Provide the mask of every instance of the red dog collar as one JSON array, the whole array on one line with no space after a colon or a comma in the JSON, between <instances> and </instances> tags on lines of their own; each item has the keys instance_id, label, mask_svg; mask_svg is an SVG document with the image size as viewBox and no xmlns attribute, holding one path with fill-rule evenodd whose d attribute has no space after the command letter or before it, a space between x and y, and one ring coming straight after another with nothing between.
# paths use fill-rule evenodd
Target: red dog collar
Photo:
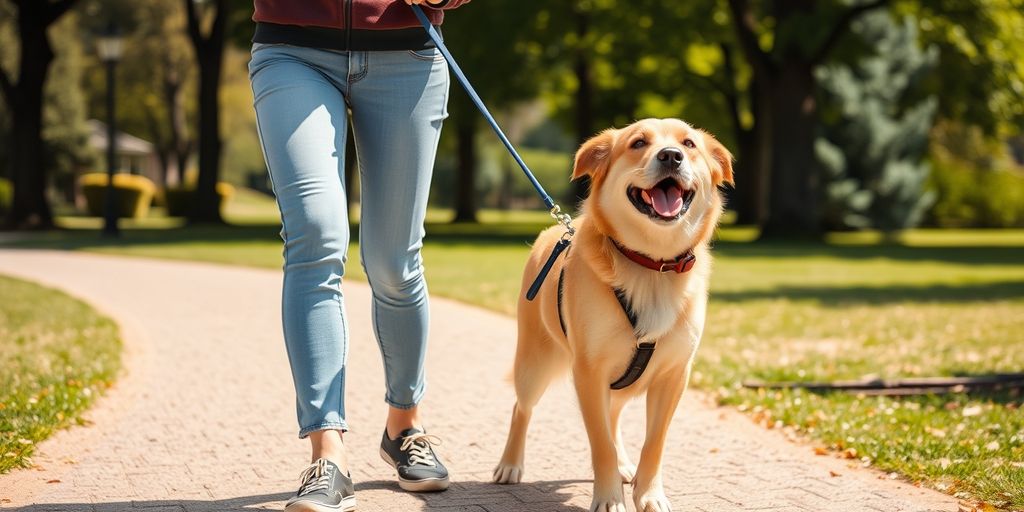
<instances>
[{"instance_id":1,"label":"red dog collar","mask_svg":"<svg viewBox=\"0 0 1024 512\"><path fill-rule=\"evenodd\" d=\"M679 273L685 273L692 269L695 262L695 256L691 249L672 260L656 260L636 251L626 248L613 239L610 239L615 247L625 256L632 261L649 269L664 273L672 271Z\"/></svg>"}]
</instances>

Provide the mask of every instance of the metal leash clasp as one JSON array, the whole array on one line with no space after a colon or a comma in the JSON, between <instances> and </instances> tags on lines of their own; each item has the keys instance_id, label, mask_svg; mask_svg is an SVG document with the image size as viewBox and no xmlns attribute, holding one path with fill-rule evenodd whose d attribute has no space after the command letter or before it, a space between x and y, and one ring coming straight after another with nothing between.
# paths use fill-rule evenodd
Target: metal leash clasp
<instances>
[{"instance_id":1,"label":"metal leash clasp","mask_svg":"<svg viewBox=\"0 0 1024 512\"><path fill-rule=\"evenodd\" d=\"M570 215L566 213L562 213L559 205L555 204L549 212L554 219L565 227L567 231L566 235L571 238L575 233L575 228L571 225L572 219Z\"/></svg>"},{"instance_id":2,"label":"metal leash clasp","mask_svg":"<svg viewBox=\"0 0 1024 512\"><path fill-rule=\"evenodd\" d=\"M555 220L566 228L566 232L562 235L560 239L553 248L551 253L539 271L538 275L526 293L526 298L531 301L535 298L552 267L557 259L570 245L572 236L575 234L575 228L571 225L572 220L570 215L561 212L560 207L556 204L551 208L550 213Z\"/></svg>"}]
</instances>

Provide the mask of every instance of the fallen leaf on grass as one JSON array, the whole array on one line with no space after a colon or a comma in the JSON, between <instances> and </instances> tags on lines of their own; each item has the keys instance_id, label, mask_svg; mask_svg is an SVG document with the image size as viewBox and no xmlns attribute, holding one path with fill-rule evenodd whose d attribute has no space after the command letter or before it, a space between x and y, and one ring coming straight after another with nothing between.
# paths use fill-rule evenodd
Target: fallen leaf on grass
<instances>
[{"instance_id":1,"label":"fallen leaf on grass","mask_svg":"<svg viewBox=\"0 0 1024 512\"><path fill-rule=\"evenodd\" d=\"M817 446L813 448L813 450L815 455L823 456L828 454L828 450L826 447L818 446Z\"/></svg>"},{"instance_id":2,"label":"fallen leaf on grass","mask_svg":"<svg viewBox=\"0 0 1024 512\"><path fill-rule=\"evenodd\" d=\"M849 448L845 450L844 450L842 454L843 458L848 459L856 459L857 457L857 450L854 448Z\"/></svg>"},{"instance_id":3,"label":"fallen leaf on grass","mask_svg":"<svg viewBox=\"0 0 1024 512\"><path fill-rule=\"evenodd\" d=\"M983 407L976 405L964 408L962 412L962 416L966 417L970 417L980 415L983 411Z\"/></svg>"},{"instance_id":4,"label":"fallen leaf on grass","mask_svg":"<svg viewBox=\"0 0 1024 512\"><path fill-rule=\"evenodd\" d=\"M958 512L999 512L999 509L994 504L986 502L969 503L967 502L960 502L958 505Z\"/></svg>"}]
</instances>

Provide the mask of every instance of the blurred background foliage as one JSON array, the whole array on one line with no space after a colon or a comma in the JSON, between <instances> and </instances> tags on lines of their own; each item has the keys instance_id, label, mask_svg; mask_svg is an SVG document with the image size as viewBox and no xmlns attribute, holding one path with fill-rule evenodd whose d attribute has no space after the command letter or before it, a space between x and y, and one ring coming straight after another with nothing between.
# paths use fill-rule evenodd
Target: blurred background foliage
<instances>
[{"instance_id":1,"label":"blurred background foliage","mask_svg":"<svg viewBox=\"0 0 1024 512\"><path fill-rule=\"evenodd\" d=\"M818 235L826 230L872 228L892 232L916 226L1024 227L1024 137L1024 2L1017 0L702 0L687 2L584 0L524 4L505 0L476 1L448 14L443 32L454 54L551 195L573 202L586 191L568 183L572 153L580 142L601 129L645 117L680 117L715 134L736 154L737 188L728 194L738 223L764 227L764 235ZM94 50L96 34L114 19L127 40L118 70L118 128L151 143L158 171L151 177L160 188L188 185L212 190L218 181L269 192L257 135L246 68L253 5L246 0L42 0L0 0L0 59L5 95L0 107L0 203L10 227L46 227L51 204L64 213L82 208L76 177L106 167L101 150L91 143L87 119L105 120L105 71ZM454 210L456 221L474 221L479 208L538 208L541 203L455 83L438 161L431 202ZM46 76L37 149L25 133L24 95L13 94L22 81L26 29L33 3L64 9L47 31L53 56ZM217 101L200 102L203 61L216 71L207 73ZM205 43L195 43L189 32L189 10ZM193 221L221 221L217 215L194 215ZM42 187L42 205L28 190Z\"/></svg>"}]
</instances>

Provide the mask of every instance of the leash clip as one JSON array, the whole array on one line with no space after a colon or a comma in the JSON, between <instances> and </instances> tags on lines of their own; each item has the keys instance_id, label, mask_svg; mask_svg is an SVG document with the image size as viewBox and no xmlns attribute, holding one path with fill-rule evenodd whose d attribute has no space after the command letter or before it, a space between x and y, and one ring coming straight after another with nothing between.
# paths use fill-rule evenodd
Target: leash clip
<instances>
[{"instance_id":1,"label":"leash clip","mask_svg":"<svg viewBox=\"0 0 1024 512\"><path fill-rule=\"evenodd\" d=\"M572 219L570 215L566 213L562 213L559 205L555 204L549 212L552 217L566 228L569 238L575 234L575 228L571 225Z\"/></svg>"}]
</instances>

